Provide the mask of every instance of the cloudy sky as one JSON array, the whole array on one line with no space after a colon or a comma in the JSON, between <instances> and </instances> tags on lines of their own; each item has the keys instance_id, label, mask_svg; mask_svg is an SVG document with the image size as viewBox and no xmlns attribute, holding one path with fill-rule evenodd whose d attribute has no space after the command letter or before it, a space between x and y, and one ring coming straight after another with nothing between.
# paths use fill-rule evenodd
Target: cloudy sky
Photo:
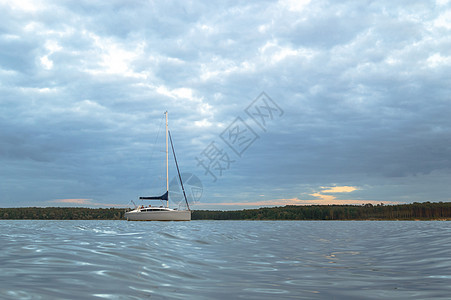
<instances>
[{"instance_id":1,"label":"cloudy sky","mask_svg":"<svg viewBox=\"0 0 451 300\"><path fill-rule=\"evenodd\" d=\"M402 203L451 200L451 2L447 0L351 1L300 0L274 1L91 1L0 0L0 197L0 207L55 206L123 207L140 197L164 193L164 112L169 111L169 124L181 170L186 179L189 194L203 192L195 209L230 209L289 204ZM171 162L170 179L176 174Z\"/></svg>"}]
</instances>

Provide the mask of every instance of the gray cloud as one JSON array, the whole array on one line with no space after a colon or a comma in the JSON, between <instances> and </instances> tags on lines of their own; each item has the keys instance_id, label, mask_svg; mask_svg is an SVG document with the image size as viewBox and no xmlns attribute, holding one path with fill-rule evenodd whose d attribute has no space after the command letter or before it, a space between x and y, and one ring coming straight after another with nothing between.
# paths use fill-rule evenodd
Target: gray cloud
<instances>
[{"instance_id":1,"label":"gray cloud","mask_svg":"<svg viewBox=\"0 0 451 300\"><path fill-rule=\"evenodd\" d=\"M324 186L357 186L358 190L340 197L354 196L363 201L448 201L450 169L449 72L451 64L450 3L443 1L388 2L269 1L254 3L153 3L145 1L115 1L106 3L87 1L0 4L0 10L5 17L0 27L0 182L0 206L41 205L56 199L93 199L93 203L126 203L134 197L160 188L160 180L153 180L157 159L150 157L164 110L170 111L170 123L183 171L196 173L204 181L204 202L230 202L297 198L304 199ZM213 140L230 152L218 135L238 116L244 117L261 137L240 157L232 156L235 161L214 183L195 159ZM262 91L266 91L285 112L282 118L273 121L264 133L243 111Z\"/></svg>"}]
</instances>

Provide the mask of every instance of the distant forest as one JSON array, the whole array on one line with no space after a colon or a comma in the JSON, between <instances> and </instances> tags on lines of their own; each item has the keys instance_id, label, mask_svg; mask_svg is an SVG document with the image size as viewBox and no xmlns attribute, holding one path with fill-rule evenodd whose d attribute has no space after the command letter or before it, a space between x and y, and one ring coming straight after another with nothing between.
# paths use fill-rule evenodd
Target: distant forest
<instances>
[{"instance_id":1,"label":"distant forest","mask_svg":"<svg viewBox=\"0 0 451 300\"><path fill-rule=\"evenodd\" d=\"M451 220L451 202L440 202L436 203L426 202L424 203L417 203L397 205L385 205L381 204L377 205L368 204L362 205L322 205L300 206L290 206L229 211L192 210L192 220ZM98 209L74 207L70 208L54 207L48 207L44 208L36 207L27 207L23 208L0 208L0 219L29 219L52 220L124 220L125 208L116 208Z\"/></svg>"},{"instance_id":2,"label":"distant forest","mask_svg":"<svg viewBox=\"0 0 451 300\"><path fill-rule=\"evenodd\" d=\"M254 209L235 211L213 211L201 210L193 211L192 219L235 220L451 220L451 203L445 203L441 202L437 203L426 202L400 205L385 205L381 204L377 205L368 204L362 205L323 205L301 206L290 206Z\"/></svg>"}]
</instances>

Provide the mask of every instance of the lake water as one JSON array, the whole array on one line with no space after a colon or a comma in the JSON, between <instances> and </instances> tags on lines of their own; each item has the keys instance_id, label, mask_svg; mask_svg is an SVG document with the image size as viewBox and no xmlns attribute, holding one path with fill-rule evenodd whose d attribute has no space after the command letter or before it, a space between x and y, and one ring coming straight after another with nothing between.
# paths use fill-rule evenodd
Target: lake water
<instances>
[{"instance_id":1,"label":"lake water","mask_svg":"<svg viewBox=\"0 0 451 300\"><path fill-rule=\"evenodd\" d=\"M451 299L451 222L425 222L265 221L211 221L165 222L87 221L0 221L0 299L383 299Z\"/></svg>"}]
</instances>

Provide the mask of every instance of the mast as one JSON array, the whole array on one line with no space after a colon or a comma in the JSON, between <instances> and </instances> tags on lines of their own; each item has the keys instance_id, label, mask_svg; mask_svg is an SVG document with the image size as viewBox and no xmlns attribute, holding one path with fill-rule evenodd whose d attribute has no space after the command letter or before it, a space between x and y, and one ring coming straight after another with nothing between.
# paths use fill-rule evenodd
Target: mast
<instances>
[{"instance_id":1,"label":"mast","mask_svg":"<svg viewBox=\"0 0 451 300\"><path fill-rule=\"evenodd\" d=\"M165 114L166 118L166 182L167 192L169 191L169 187L168 168L168 113L166 110ZM167 198L166 207L168 207L169 198L168 200Z\"/></svg>"},{"instance_id":2,"label":"mast","mask_svg":"<svg viewBox=\"0 0 451 300\"><path fill-rule=\"evenodd\" d=\"M168 208L169 196L168 197L169 191L169 187L168 168L169 170L168 163L168 113L167 111L163 114L165 114L166 120L166 191L163 195L159 196L155 196L147 197L148 196L143 197L139 197L140 200L166 200L166 208Z\"/></svg>"}]
</instances>

